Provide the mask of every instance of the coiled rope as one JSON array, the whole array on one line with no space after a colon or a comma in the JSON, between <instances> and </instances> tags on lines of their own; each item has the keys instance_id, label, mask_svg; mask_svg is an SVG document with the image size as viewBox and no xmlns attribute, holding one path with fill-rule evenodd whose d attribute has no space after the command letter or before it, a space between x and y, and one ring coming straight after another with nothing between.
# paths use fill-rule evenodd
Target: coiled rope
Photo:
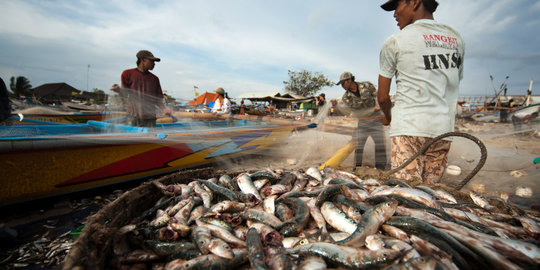
<instances>
[{"instance_id":1,"label":"coiled rope","mask_svg":"<svg viewBox=\"0 0 540 270\"><path fill-rule=\"evenodd\" d=\"M425 153L425 152L431 145L440 140L444 138L453 136L462 137L469 139L476 143L479 147L481 152L481 156L479 161L475 168L455 187L456 190L460 190L464 186L475 176L485 163L487 158L487 150L484 144L476 137L472 135L466 133L458 132L449 132L438 136L423 145L423 147L419 150L411 157L397 168L387 171L386 174L390 175L404 168L420 155Z\"/></svg>"}]
</instances>

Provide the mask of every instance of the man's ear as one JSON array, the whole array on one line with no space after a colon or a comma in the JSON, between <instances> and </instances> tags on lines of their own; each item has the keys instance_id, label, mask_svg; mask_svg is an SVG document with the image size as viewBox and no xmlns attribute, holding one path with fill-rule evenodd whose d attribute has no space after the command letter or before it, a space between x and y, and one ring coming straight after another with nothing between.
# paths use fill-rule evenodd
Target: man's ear
<instances>
[{"instance_id":1,"label":"man's ear","mask_svg":"<svg viewBox=\"0 0 540 270\"><path fill-rule=\"evenodd\" d=\"M420 9L421 6L423 6L423 1L421 0L411 0L412 3L411 4L413 5L413 9L416 11Z\"/></svg>"}]
</instances>

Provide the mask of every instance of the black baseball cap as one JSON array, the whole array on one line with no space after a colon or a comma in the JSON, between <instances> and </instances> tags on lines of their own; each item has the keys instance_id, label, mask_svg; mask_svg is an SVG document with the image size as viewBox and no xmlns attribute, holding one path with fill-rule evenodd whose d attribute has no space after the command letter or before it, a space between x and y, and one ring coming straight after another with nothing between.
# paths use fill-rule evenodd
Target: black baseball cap
<instances>
[{"instance_id":1,"label":"black baseball cap","mask_svg":"<svg viewBox=\"0 0 540 270\"><path fill-rule=\"evenodd\" d=\"M388 0L387 2L381 5L381 8L385 10L386 11L392 11L396 9L399 2L399 0ZM438 2L435 0L422 0L424 7L429 11L433 13L436 9L438 5Z\"/></svg>"}]
</instances>

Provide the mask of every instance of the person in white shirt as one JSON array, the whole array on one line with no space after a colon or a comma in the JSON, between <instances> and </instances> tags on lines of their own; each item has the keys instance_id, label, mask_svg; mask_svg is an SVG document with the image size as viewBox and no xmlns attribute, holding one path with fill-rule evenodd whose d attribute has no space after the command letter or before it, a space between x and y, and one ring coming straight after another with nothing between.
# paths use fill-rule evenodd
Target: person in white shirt
<instances>
[{"instance_id":1,"label":"person in white shirt","mask_svg":"<svg viewBox=\"0 0 540 270\"><path fill-rule=\"evenodd\" d=\"M211 112L215 114L230 114L231 112L231 103L229 99L228 100L228 96L225 92L224 89L220 87L214 91L218 94L218 98L216 99L212 109Z\"/></svg>"},{"instance_id":2,"label":"person in white shirt","mask_svg":"<svg viewBox=\"0 0 540 270\"><path fill-rule=\"evenodd\" d=\"M378 102L384 114L380 121L385 125L390 125L390 131L392 155L391 160L392 168L396 168L417 152L426 142L439 135L454 131L455 114L460 82L463 76L463 64L465 44L460 34L450 27L435 21L433 15L438 5L437 0L390 0L380 6L387 11L394 11L394 17L400 30L385 40L380 53L380 69L378 85ZM447 162L451 141L445 139L434 144L423 154L406 167L395 174L396 177L407 180L417 178L427 183L439 183ZM391 82L394 75L396 79L396 91L393 108L389 94Z\"/></svg>"}]
</instances>

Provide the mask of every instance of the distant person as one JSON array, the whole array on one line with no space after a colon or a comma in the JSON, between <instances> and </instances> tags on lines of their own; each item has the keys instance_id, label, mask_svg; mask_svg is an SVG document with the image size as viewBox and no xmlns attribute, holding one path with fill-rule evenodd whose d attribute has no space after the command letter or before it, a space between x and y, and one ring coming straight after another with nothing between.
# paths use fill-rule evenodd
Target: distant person
<instances>
[{"instance_id":1,"label":"distant person","mask_svg":"<svg viewBox=\"0 0 540 270\"><path fill-rule=\"evenodd\" d=\"M316 98L316 102L315 103L317 107L323 107L326 102L325 98L325 94L323 93L322 93Z\"/></svg>"},{"instance_id":2,"label":"distant person","mask_svg":"<svg viewBox=\"0 0 540 270\"><path fill-rule=\"evenodd\" d=\"M230 114L231 112L231 103L228 97L223 88L220 87L215 90L216 91L214 92L218 94L218 98L216 99L212 109L211 112L218 115L223 114Z\"/></svg>"},{"instance_id":3,"label":"distant person","mask_svg":"<svg viewBox=\"0 0 540 270\"><path fill-rule=\"evenodd\" d=\"M385 137L383 127L378 118L374 118L368 119L371 117L380 115L379 109L376 102L376 90L373 84L369 82L356 82L354 76L349 72L343 72L337 85L341 85L345 92L340 101L331 101L341 113L355 118L368 118L358 120L357 125L357 129L353 135L357 140L357 147L355 150L355 165L358 167L362 166L364 148L368 138L371 137L375 144L375 167L382 170L386 169L387 163L387 159L385 143Z\"/></svg>"},{"instance_id":4,"label":"distant person","mask_svg":"<svg viewBox=\"0 0 540 270\"><path fill-rule=\"evenodd\" d=\"M239 114L241 115L245 115L245 107L244 100L241 100L240 109L240 110Z\"/></svg>"},{"instance_id":5,"label":"distant person","mask_svg":"<svg viewBox=\"0 0 540 270\"><path fill-rule=\"evenodd\" d=\"M121 75L121 80L122 88L115 83L110 90L117 92L126 100L127 124L134 126L147 127L156 127L156 107L160 107L164 114L171 114L172 110L164 105L163 101L164 97L158 77L149 72L155 67L155 62L159 62L160 58L155 57L150 51L142 50L136 53L137 63L137 67L132 69L124 70Z\"/></svg>"},{"instance_id":6,"label":"distant person","mask_svg":"<svg viewBox=\"0 0 540 270\"><path fill-rule=\"evenodd\" d=\"M394 18L401 30L385 40L380 53L380 67L378 87L378 101L384 116L380 121L385 125L390 125L390 133L392 153L391 161L392 168L396 168L413 156L422 146L435 137L454 130L455 113L459 91L459 85L463 75L463 64L465 44L460 34L450 27L435 21L433 15L438 5L436 0L389 0L380 7L387 11L394 11ZM426 183L438 183L445 169L451 143L450 139L443 139L434 144L405 168L395 174L398 178L409 180L416 178ZM389 94L393 76L397 78L394 108Z\"/></svg>"},{"instance_id":7,"label":"distant person","mask_svg":"<svg viewBox=\"0 0 540 270\"><path fill-rule=\"evenodd\" d=\"M7 88L3 80L0 77L0 125L11 125L11 106L10 102Z\"/></svg>"},{"instance_id":8,"label":"distant person","mask_svg":"<svg viewBox=\"0 0 540 270\"><path fill-rule=\"evenodd\" d=\"M499 107L500 107L499 109L500 123L504 123L508 122L507 120L508 116L508 112L510 105L509 107L509 102L507 103L500 102Z\"/></svg>"}]
</instances>

